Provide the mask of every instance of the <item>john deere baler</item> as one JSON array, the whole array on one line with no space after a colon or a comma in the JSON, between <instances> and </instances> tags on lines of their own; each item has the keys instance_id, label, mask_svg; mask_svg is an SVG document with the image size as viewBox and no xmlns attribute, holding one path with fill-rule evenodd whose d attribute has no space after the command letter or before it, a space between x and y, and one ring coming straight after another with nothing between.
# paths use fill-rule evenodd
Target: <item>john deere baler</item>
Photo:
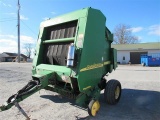
<instances>
[{"instance_id":1,"label":"john deere baler","mask_svg":"<svg viewBox=\"0 0 160 120\"><path fill-rule=\"evenodd\" d=\"M101 90L105 89L104 94L105 101L110 104L115 104L119 101L121 94L121 87L120 83L116 80L109 80L107 83L106 76L107 73L111 73L113 69L116 69L117 65L117 53L115 49L111 48L111 44L113 40L113 35L105 25L106 19L102 12L98 10L91 8L86 8L73 12L51 19L45 21L41 23L38 38L35 55L33 62L32 77L33 79L24 87L15 94L8 99L0 108L1 112L10 108L15 104L27 118L28 117L25 112L21 108L18 103L41 89L44 89L56 92L66 97L70 98L75 99L76 104L82 107L88 107L88 112L90 116L95 116L100 107L98 100L99 99Z\"/></svg>"}]
</instances>

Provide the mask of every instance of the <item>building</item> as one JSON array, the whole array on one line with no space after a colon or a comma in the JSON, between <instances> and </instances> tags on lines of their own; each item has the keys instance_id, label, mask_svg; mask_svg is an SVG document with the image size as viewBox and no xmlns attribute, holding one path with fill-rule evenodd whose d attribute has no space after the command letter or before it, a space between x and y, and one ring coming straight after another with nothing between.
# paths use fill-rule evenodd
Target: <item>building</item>
<instances>
[{"instance_id":1,"label":"building","mask_svg":"<svg viewBox=\"0 0 160 120\"><path fill-rule=\"evenodd\" d=\"M140 58L142 54L147 54L160 53L160 42L155 42L153 43L146 43L130 44L112 44L112 48L118 49L117 50L117 62L121 64L128 64L130 61L132 65L133 64L140 64Z\"/></svg>"},{"instance_id":2,"label":"building","mask_svg":"<svg viewBox=\"0 0 160 120\"><path fill-rule=\"evenodd\" d=\"M0 62L14 62L18 61L18 55L19 54L15 53L4 52L0 54ZM20 57L21 61L27 61L27 56L23 54L21 54Z\"/></svg>"}]
</instances>

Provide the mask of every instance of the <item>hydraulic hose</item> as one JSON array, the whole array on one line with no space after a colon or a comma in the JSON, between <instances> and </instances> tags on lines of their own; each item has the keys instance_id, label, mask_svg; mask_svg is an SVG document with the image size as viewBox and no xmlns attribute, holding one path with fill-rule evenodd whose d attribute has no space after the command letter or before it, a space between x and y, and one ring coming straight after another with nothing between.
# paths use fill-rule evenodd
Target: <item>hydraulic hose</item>
<instances>
[{"instance_id":1,"label":"hydraulic hose","mask_svg":"<svg viewBox=\"0 0 160 120\"><path fill-rule=\"evenodd\" d=\"M34 89L38 87L40 84L41 83L37 80L32 80L28 82L28 84L21 89L15 94L10 97L9 98L7 101L8 104L13 102L17 99L23 96L24 95L34 92Z\"/></svg>"}]
</instances>

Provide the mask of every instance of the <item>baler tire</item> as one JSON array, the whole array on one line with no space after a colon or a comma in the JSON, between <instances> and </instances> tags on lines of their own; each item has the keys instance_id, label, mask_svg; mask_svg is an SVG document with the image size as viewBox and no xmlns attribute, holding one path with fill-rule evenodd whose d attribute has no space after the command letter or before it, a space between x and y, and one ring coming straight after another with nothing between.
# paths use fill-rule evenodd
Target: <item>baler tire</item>
<instances>
[{"instance_id":1,"label":"baler tire","mask_svg":"<svg viewBox=\"0 0 160 120\"><path fill-rule=\"evenodd\" d=\"M100 104L98 100L91 100L88 106L88 114L91 116L96 116L96 115L100 108Z\"/></svg>"},{"instance_id":2,"label":"baler tire","mask_svg":"<svg viewBox=\"0 0 160 120\"><path fill-rule=\"evenodd\" d=\"M111 79L113 80L109 80L106 85L104 93L104 98L107 103L113 105L119 102L121 95L121 85L119 81L117 80Z\"/></svg>"}]
</instances>

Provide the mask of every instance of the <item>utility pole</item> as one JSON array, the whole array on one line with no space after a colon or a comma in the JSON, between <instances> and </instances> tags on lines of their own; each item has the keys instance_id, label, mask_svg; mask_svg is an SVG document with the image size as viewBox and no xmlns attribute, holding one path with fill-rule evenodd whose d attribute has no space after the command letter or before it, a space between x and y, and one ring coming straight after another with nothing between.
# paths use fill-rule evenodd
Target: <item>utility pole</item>
<instances>
[{"instance_id":1,"label":"utility pole","mask_svg":"<svg viewBox=\"0 0 160 120\"><path fill-rule=\"evenodd\" d=\"M20 5L19 0L18 1L18 15L17 13L18 21L17 27L18 29L18 63L20 63Z\"/></svg>"}]
</instances>

